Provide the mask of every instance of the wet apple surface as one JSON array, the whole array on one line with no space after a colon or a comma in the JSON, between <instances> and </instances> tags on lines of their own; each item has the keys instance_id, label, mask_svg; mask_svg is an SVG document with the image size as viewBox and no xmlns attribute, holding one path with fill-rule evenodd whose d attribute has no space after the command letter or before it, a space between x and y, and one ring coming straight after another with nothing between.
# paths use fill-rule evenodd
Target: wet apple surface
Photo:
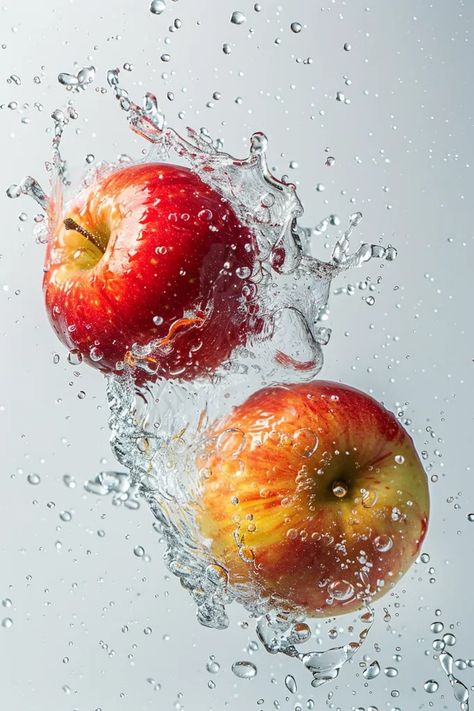
<instances>
[{"instance_id":1,"label":"wet apple surface","mask_svg":"<svg viewBox=\"0 0 474 711\"><path fill-rule=\"evenodd\" d=\"M189 169L171 164L146 163L116 170L82 192L71 204L64 215L54 217L46 256L44 288L47 311L57 335L69 349L80 353L86 361L106 372L119 370L124 359L133 364L133 349L145 354L147 377L190 378L212 372L245 337L245 311L242 298L242 289L253 265L253 238L251 232L241 224L228 202Z\"/></svg>"},{"instance_id":2,"label":"wet apple surface","mask_svg":"<svg viewBox=\"0 0 474 711\"><path fill-rule=\"evenodd\" d=\"M322 381L265 388L252 395L226 418L211 429L198 461L201 472L201 495L197 510L198 523L215 559L228 570L231 583L249 585L280 608L302 611L311 616L340 614L359 608L367 601L385 594L407 570L416 557L426 533L429 505L427 479L410 437L392 414L368 395L344 385Z\"/></svg>"}]
</instances>

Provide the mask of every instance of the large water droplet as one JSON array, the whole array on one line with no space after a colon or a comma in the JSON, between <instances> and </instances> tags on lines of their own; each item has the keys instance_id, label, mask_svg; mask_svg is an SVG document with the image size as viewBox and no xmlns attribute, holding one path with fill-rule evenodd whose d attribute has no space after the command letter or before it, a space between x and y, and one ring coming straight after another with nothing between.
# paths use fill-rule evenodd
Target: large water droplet
<instances>
[{"instance_id":1,"label":"large water droplet","mask_svg":"<svg viewBox=\"0 0 474 711\"><path fill-rule=\"evenodd\" d=\"M250 679L255 677L257 673L257 669L256 665L250 662L246 661L237 661L232 664L232 672L238 677L244 679Z\"/></svg>"}]
</instances>

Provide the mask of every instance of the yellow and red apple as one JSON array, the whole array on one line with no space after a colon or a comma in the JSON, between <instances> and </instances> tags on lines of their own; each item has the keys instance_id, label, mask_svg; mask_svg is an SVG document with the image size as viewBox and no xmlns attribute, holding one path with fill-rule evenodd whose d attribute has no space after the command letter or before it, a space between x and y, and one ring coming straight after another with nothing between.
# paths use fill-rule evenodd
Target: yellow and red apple
<instances>
[{"instance_id":1,"label":"yellow and red apple","mask_svg":"<svg viewBox=\"0 0 474 711\"><path fill-rule=\"evenodd\" d=\"M148 163L117 169L80 193L63 214L54 220L46 255L44 285L46 305L50 320L60 340L70 349L77 351L91 364L106 372L117 371L124 359L130 359L130 351L154 343L153 351L147 354L146 364L151 376L189 379L213 371L246 336L246 315L242 300L242 289L253 267L254 241L251 232L242 225L228 202L189 169L170 164Z\"/></svg>"},{"instance_id":2,"label":"yellow and red apple","mask_svg":"<svg viewBox=\"0 0 474 711\"><path fill-rule=\"evenodd\" d=\"M369 599L375 599L391 589L417 557L427 529L429 502L427 479L411 438L392 414L372 398L356 389L332 382L317 382L269 387L255 393L211 429L199 455L200 491L196 508L197 523L215 561L227 569L231 585L245 585L278 607L303 612L311 616L336 615L359 608Z\"/></svg>"}]
</instances>

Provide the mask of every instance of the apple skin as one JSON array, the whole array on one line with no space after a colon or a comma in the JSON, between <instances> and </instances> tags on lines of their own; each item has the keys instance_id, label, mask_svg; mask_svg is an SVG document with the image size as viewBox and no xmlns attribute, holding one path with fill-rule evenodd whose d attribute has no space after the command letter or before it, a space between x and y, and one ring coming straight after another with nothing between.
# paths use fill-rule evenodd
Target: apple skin
<instances>
[{"instance_id":1,"label":"apple skin","mask_svg":"<svg viewBox=\"0 0 474 711\"><path fill-rule=\"evenodd\" d=\"M416 559L426 533L429 510L428 481L411 439L392 414L370 396L348 386L325 381L308 383L269 387L256 392L211 429L198 457L200 489L196 510L197 525L215 561L227 569L231 584L249 586L277 607L315 617L339 615L362 607L366 598L374 599L388 592Z\"/></svg>"},{"instance_id":2,"label":"apple skin","mask_svg":"<svg viewBox=\"0 0 474 711\"><path fill-rule=\"evenodd\" d=\"M119 168L79 194L52 230L45 258L44 294L48 316L59 338L69 349L80 352L87 362L105 372L117 371L125 357L129 360L132 345L144 346L159 338L160 344L147 359L150 380L156 377L191 379L212 372L246 336L246 316L242 301L242 289L253 266L254 238L250 231L241 224L228 202L189 169L171 164L147 163ZM98 247L81 233L66 227L63 220L72 220L95 237Z\"/></svg>"}]
</instances>

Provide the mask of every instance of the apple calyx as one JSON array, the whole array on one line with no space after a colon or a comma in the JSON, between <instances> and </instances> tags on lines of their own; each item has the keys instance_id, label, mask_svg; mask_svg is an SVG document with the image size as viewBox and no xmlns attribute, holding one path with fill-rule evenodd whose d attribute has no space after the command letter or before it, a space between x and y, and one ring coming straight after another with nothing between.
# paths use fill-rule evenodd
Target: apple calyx
<instances>
[{"instance_id":1,"label":"apple calyx","mask_svg":"<svg viewBox=\"0 0 474 711\"><path fill-rule=\"evenodd\" d=\"M81 226L72 218L66 218L63 222L66 230L73 230L77 232L85 237L103 254L105 253L105 248L101 243L98 237Z\"/></svg>"}]
</instances>

